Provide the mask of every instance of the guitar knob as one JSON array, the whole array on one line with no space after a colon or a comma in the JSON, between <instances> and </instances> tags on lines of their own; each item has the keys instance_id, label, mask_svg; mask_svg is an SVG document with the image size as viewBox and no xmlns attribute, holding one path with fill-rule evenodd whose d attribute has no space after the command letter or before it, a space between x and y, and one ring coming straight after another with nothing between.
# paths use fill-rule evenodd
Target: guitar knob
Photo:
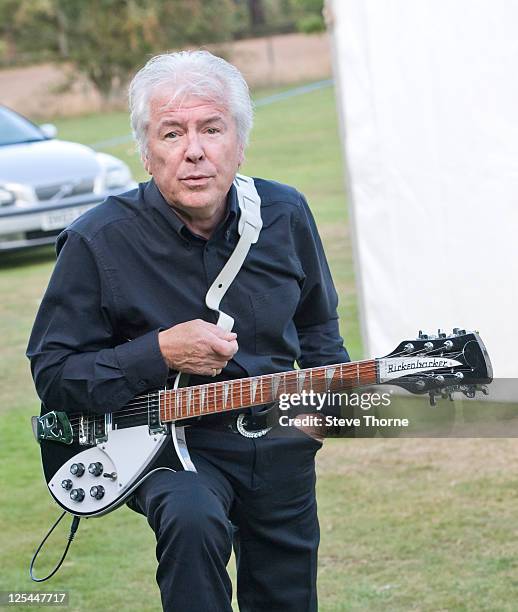
<instances>
[{"instance_id":1,"label":"guitar knob","mask_svg":"<svg viewBox=\"0 0 518 612\"><path fill-rule=\"evenodd\" d=\"M72 489L70 493L70 498L74 501L78 502L82 502L84 500L85 494L84 490L81 488L77 488L79 489Z\"/></svg>"},{"instance_id":2,"label":"guitar knob","mask_svg":"<svg viewBox=\"0 0 518 612\"><path fill-rule=\"evenodd\" d=\"M103 472L103 468L104 470L102 463L98 462L94 463L91 463L88 468L89 473L93 475L94 476L100 476Z\"/></svg>"},{"instance_id":3,"label":"guitar knob","mask_svg":"<svg viewBox=\"0 0 518 612\"><path fill-rule=\"evenodd\" d=\"M69 479L64 479L61 484L62 488L66 490L70 490L72 488L73 484L71 480Z\"/></svg>"},{"instance_id":4,"label":"guitar knob","mask_svg":"<svg viewBox=\"0 0 518 612\"><path fill-rule=\"evenodd\" d=\"M90 496L98 500L102 499L104 495L105 491L104 487L100 485L98 485L90 488Z\"/></svg>"},{"instance_id":5,"label":"guitar knob","mask_svg":"<svg viewBox=\"0 0 518 612\"><path fill-rule=\"evenodd\" d=\"M75 463L71 465L70 470L71 474L75 476L80 477L84 474L85 468L84 464L82 463Z\"/></svg>"}]
</instances>

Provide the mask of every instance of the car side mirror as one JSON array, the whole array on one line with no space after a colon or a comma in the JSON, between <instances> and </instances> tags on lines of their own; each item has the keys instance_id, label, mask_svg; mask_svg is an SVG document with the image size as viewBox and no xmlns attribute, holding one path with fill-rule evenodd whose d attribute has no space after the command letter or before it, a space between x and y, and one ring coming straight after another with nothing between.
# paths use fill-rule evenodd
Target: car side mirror
<instances>
[{"instance_id":1,"label":"car side mirror","mask_svg":"<svg viewBox=\"0 0 518 612\"><path fill-rule=\"evenodd\" d=\"M42 131L46 138L51 139L55 138L57 135L57 128L55 125L48 123L39 126L41 131Z\"/></svg>"}]
</instances>

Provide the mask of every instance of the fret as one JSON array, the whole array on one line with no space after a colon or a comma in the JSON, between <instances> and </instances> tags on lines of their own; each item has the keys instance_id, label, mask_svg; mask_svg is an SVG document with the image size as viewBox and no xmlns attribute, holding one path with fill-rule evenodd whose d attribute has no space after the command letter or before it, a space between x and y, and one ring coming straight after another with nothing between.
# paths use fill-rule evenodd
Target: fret
<instances>
[{"instance_id":1,"label":"fret","mask_svg":"<svg viewBox=\"0 0 518 612\"><path fill-rule=\"evenodd\" d=\"M258 379L255 377L254 377L251 383L251 401L253 405L255 402L256 393L258 384Z\"/></svg>"},{"instance_id":2,"label":"fret","mask_svg":"<svg viewBox=\"0 0 518 612\"><path fill-rule=\"evenodd\" d=\"M284 389L284 393L287 393L287 373L285 372L284 371L282 375L283 379Z\"/></svg>"},{"instance_id":3,"label":"fret","mask_svg":"<svg viewBox=\"0 0 518 612\"><path fill-rule=\"evenodd\" d=\"M174 392L175 404L175 417L178 418L179 416L179 396L178 391L176 391Z\"/></svg>"},{"instance_id":4,"label":"fret","mask_svg":"<svg viewBox=\"0 0 518 612\"><path fill-rule=\"evenodd\" d=\"M190 416L191 407L192 397L192 388L187 388L186 394L187 392L187 399L186 397L187 403L187 415Z\"/></svg>"},{"instance_id":5,"label":"fret","mask_svg":"<svg viewBox=\"0 0 518 612\"><path fill-rule=\"evenodd\" d=\"M306 376L306 372L302 370L298 370L296 375L297 383L297 392L300 394L304 388L304 383Z\"/></svg>"},{"instance_id":6,"label":"fret","mask_svg":"<svg viewBox=\"0 0 518 612\"><path fill-rule=\"evenodd\" d=\"M280 384L280 379L278 375L272 375L271 384L272 400L276 400L277 396L278 389Z\"/></svg>"},{"instance_id":7,"label":"fret","mask_svg":"<svg viewBox=\"0 0 518 612\"><path fill-rule=\"evenodd\" d=\"M243 379L239 379L240 381L240 405L243 406Z\"/></svg>"},{"instance_id":8,"label":"fret","mask_svg":"<svg viewBox=\"0 0 518 612\"><path fill-rule=\"evenodd\" d=\"M356 366L356 371L357 383L359 386L360 382L360 375L359 364L357 361Z\"/></svg>"},{"instance_id":9,"label":"fret","mask_svg":"<svg viewBox=\"0 0 518 612\"><path fill-rule=\"evenodd\" d=\"M217 383L212 384L208 387L211 388L213 392L213 403L212 401L213 408L213 412L216 412L217 408L217 391L218 387ZM208 405L208 410L210 410L209 406Z\"/></svg>"},{"instance_id":10,"label":"fret","mask_svg":"<svg viewBox=\"0 0 518 612\"><path fill-rule=\"evenodd\" d=\"M336 367L330 367L325 369L325 391L329 391L331 387L332 380L336 371Z\"/></svg>"},{"instance_id":11,"label":"fret","mask_svg":"<svg viewBox=\"0 0 518 612\"><path fill-rule=\"evenodd\" d=\"M223 385L223 409L226 409L228 397L229 390L229 386L230 386L228 382L224 382Z\"/></svg>"},{"instance_id":12,"label":"fret","mask_svg":"<svg viewBox=\"0 0 518 612\"><path fill-rule=\"evenodd\" d=\"M200 414L203 412L205 399L206 391L206 387L205 385L200 388Z\"/></svg>"}]
</instances>

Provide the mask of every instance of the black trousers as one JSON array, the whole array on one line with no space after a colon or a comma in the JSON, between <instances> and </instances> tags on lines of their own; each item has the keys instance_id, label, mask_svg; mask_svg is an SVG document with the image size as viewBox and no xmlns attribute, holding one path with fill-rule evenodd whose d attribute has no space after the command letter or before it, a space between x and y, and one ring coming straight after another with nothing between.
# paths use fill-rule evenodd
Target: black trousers
<instances>
[{"instance_id":1,"label":"black trousers","mask_svg":"<svg viewBox=\"0 0 518 612\"><path fill-rule=\"evenodd\" d=\"M187 429L187 443L197 472L174 472L163 470L151 475L137 490L130 506L146 515L157 539L157 580L161 593L163 609L169 612L231 612L232 586L226 568L234 544L237 564L237 598L241 612L312 612L317 610L316 574L319 531L315 493L315 476L314 457L321 444L298 430L292 430L292 436L280 435L274 430L262 438L250 439L227 430L195 426Z\"/></svg>"}]
</instances>

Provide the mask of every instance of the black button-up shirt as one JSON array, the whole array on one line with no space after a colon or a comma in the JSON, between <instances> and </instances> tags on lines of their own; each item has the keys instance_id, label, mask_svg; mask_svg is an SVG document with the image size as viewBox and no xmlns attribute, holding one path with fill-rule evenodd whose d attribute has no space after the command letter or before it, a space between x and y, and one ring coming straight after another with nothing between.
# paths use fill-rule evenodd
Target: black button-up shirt
<instances>
[{"instance_id":1,"label":"black button-up shirt","mask_svg":"<svg viewBox=\"0 0 518 612\"><path fill-rule=\"evenodd\" d=\"M107 200L78 219L58 237L56 265L37 316L27 350L38 393L47 410L103 413L118 410L137 394L164 386L170 373L159 350L158 331L197 318L216 323L216 314L205 306L205 294L237 245L239 209L234 185L227 196L227 216L208 241L193 234L173 211L152 180L133 191ZM239 350L219 377L228 379L291 370L295 361L303 368L349 361L338 331L336 293L313 217L303 196L293 188L266 180L254 179L261 199L262 232L220 305L222 311L234 317ZM207 378L192 376L189 384L208 382Z\"/></svg>"}]
</instances>

